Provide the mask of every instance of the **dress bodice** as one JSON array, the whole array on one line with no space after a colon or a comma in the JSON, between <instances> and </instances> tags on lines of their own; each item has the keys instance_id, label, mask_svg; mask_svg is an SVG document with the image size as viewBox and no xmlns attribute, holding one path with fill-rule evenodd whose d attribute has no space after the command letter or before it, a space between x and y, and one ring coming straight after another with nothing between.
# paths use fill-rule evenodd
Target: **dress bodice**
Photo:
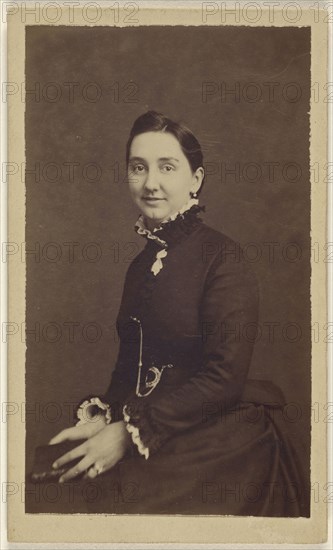
<instances>
[{"instance_id":1,"label":"dress bodice","mask_svg":"<svg viewBox=\"0 0 333 550\"><path fill-rule=\"evenodd\" d=\"M142 225L136 226L147 240L145 247L133 261L127 272L117 324L120 340L120 351L116 367L117 374L127 381L122 387L133 390L137 382L141 345L142 371L140 376L143 381L152 366L159 368L172 363L173 367L163 370L157 393L170 391L170 386L176 387L213 361L229 360L228 369L234 369L233 375L243 380L249 365L253 345L248 342L231 342L230 337L224 342L229 330L233 330L236 324L242 322L256 322L258 305L256 281L242 257L239 246L226 236L203 223L198 214L204 209L195 204L171 220L165 223L154 233L142 231ZM154 266L161 250L167 251L157 272ZM240 302L244 311L238 310Z\"/></svg>"}]
</instances>

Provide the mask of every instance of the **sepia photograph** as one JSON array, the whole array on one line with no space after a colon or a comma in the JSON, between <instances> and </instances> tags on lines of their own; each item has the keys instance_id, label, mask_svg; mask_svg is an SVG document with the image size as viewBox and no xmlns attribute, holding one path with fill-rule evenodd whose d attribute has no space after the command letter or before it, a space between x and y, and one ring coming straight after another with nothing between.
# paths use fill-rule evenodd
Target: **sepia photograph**
<instances>
[{"instance_id":1,"label":"sepia photograph","mask_svg":"<svg viewBox=\"0 0 333 550\"><path fill-rule=\"evenodd\" d=\"M246 24L221 24L215 19L218 3L202 3L201 24L178 19L159 21L157 13L142 20L139 6L128 3L119 26L115 12L94 25L92 19L73 24L52 20L24 25L24 83L7 89L10 95L24 94L23 141L24 161L17 170L24 196L24 240L7 248L11 263L20 260L24 271L24 317L8 328L8 340L20 339L24 348L24 400L18 408L24 435L24 465L23 514L34 521L91 517L152 519L173 516L180 518L273 518L311 521L314 516L313 422L321 422L326 402L313 398L315 343L320 351L325 325L314 315L313 262L322 263L324 243L314 239L313 180L320 182L322 167L310 151L315 132L311 115L313 93L325 94L313 81L313 28L293 22L289 10L287 24ZM325 290L320 307L325 316ZM7 409L12 422L17 411Z\"/></svg>"},{"instance_id":2,"label":"sepia photograph","mask_svg":"<svg viewBox=\"0 0 333 550\"><path fill-rule=\"evenodd\" d=\"M309 174L310 33L308 29L158 28L31 28L26 30L26 123L27 381L27 429L28 458L41 435L53 445L85 439L64 453L51 448L50 481L68 482L85 473L92 499L83 499L85 480L73 486L78 500L68 503L70 512L140 513L192 513L291 516L308 515L310 379L310 197ZM59 500L38 502L30 487L26 506L60 512L67 496L64 490ZM69 406L81 394L76 423L59 432ZM43 478L48 452L45 448L36 467ZM264 43L265 58L252 53ZM134 240L133 227L142 242Z\"/></svg>"}]
</instances>

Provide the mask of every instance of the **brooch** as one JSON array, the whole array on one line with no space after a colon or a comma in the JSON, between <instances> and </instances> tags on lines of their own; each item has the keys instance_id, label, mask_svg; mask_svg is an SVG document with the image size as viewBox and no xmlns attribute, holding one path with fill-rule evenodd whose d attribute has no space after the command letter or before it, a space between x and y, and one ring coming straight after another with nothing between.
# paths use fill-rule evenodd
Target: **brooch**
<instances>
[{"instance_id":1,"label":"brooch","mask_svg":"<svg viewBox=\"0 0 333 550\"><path fill-rule=\"evenodd\" d=\"M163 267L162 258L165 258L167 255L167 250L163 249L156 254L156 258L151 268L152 273L156 276L161 270Z\"/></svg>"}]
</instances>

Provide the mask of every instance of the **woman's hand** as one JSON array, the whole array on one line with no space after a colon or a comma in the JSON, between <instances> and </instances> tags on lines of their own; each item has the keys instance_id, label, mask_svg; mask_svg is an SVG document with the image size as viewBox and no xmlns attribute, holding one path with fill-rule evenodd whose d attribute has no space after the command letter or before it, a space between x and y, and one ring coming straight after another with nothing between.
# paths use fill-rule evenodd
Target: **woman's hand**
<instances>
[{"instance_id":1,"label":"woman's hand","mask_svg":"<svg viewBox=\"0 0 333 550\"><path fill-rule=\"evenodd\" d=\"M97 462L100 469L104 472L112 468L124 455L131 442L131 438L128 432L124 421L119 421L105 426L83 443L70 451L55 461L53 468L60 468L65 464L77 458L82 457L82 460L62 475L59 479L60 484L67 481L80 474L87 471L85 478L94 478L98 474L92 466ZM77 438L74 430L88 425L86 424L62 431L59 435L60 436L66 432L65 439L79 439L85 436L80 433ZM62 441L64 439L58 439L56 442Z\"/></svg>"},{"instance_id":2,"label":"woman's hand","mask_svg":"<svg viewBox=\"0 0 333 550\"><path fill-rule=\"evenodd\" d=\"M105 427L106 424L104 415L99 415L97 419L91 420L83 424L81 424L65 429L60 432L49 441L49 444L57 444L62 442L66 440L70 440L89 439Z\"/></svg>"}]
</instances>

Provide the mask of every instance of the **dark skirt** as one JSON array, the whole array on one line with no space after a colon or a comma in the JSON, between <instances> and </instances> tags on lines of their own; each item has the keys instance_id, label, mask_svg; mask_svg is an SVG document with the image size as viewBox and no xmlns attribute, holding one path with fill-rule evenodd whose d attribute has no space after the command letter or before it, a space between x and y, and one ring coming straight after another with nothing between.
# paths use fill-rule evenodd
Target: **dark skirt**
<instances>
[{"instance_id":1,"label":"dark skirt","mask_svg":"<svg viewBox=\"0 0 333 550\"><path fill-rule=\"evenodd\" d=\"M214 407L214 419L204 414L202 424L169 439L162 448L147 460L136 452L126 456L113 468L92 480L75 480L60 485L54 482L33 484L29 481L26 486L26 513L150 514L179 514L290 517L309 517L309 488L286 434L286 424L280 405L274 400L265 404L260 386L245 393L241 402L235 409L217 415Z\"/></svg>"}]
</instances>

